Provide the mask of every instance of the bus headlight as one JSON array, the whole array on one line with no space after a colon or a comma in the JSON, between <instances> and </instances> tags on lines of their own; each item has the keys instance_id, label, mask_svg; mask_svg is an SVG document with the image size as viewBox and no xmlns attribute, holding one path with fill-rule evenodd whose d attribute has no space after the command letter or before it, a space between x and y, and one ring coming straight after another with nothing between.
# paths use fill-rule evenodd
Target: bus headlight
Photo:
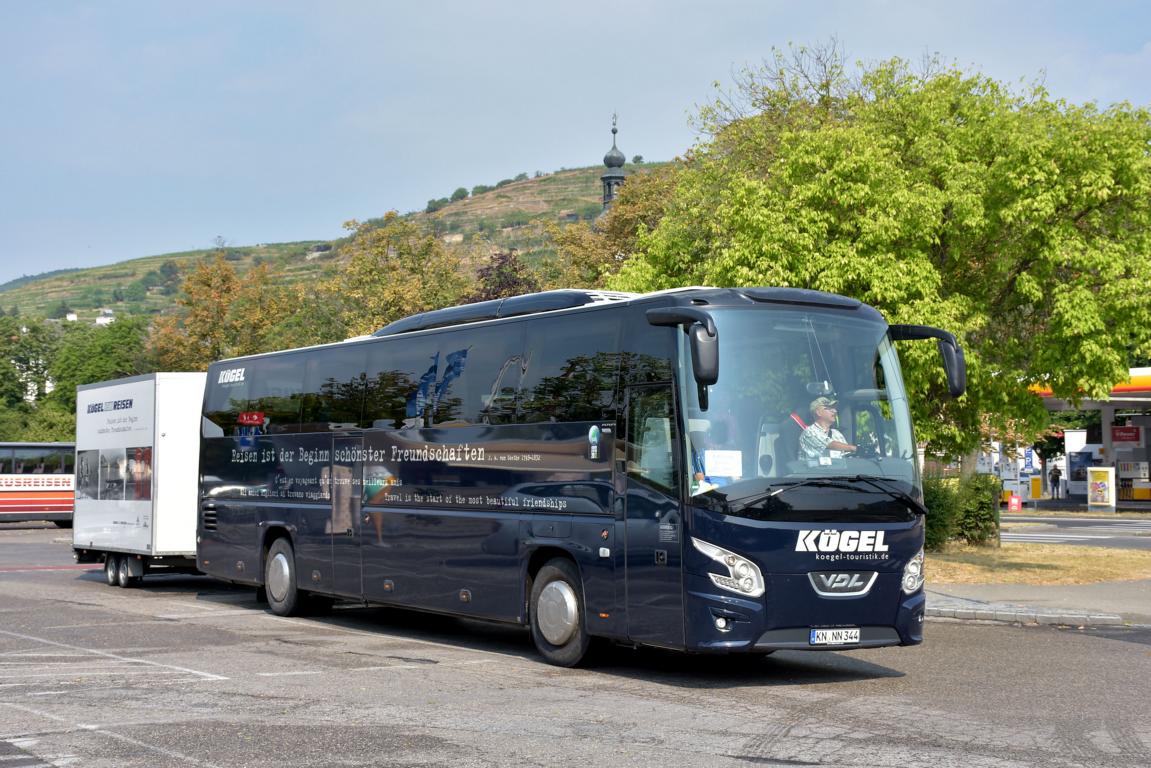
<instances>
[{"instance_id":1,"label":"bus headlight","mask_svg":"<svg viewBox=\"0 0 1151 768\"><path fill-rule=\"evenodd\" d=\"M726 568L727 575L712 573L708 574L715 585L723 589L734 592L745 597L759 597L765 593L765 583L762 573L756 564L740 555L693 537L692 542L695 549Z\"/></svg>"},{"instance_id":2,"label":"bus headlight","mask_svg":"<svg viewBox=\"0 0 1151 768\"><path fill-rule=\"evenodd\" d=\"M922 549L907 563L904 569L902 580L902 591L907 594L912 594L918 591L924 585L924 553Z\"/></svg>"}]
</instances>

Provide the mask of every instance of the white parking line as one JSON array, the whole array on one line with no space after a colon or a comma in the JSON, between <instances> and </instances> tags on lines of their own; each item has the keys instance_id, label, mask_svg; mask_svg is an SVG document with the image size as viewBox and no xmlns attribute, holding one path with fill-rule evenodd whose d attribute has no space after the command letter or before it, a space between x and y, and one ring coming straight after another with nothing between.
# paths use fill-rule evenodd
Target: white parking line
<instances>
[{"instance_id":1,"label":"white parking line","mask_svg":"<svg viewBox=\"0 0 1151 768\"><path fill-rule=\"evenodd\" d=\"M300 676L326 674L338 674L344 672L388 671L420 669L432 669L448 667L457 667L493 663L496 659L484 659L455 662L444 662L413 664L403 664L381 665L321 670L316 670L273 672L257 673L258 676L273 677Z\"/></svg>"},{"instance_id":2,"label":"white parking line","mask_svg":"<svg viewBox=\"0 0 1151 768\"><path fill-rule=\"evenodd\" d=\"M48 626L43 629L79 629L129 625L164 624L170 624L175 621L187 619L192 620L262 615L249 610L240 609L232 611L221 611L217 613L175 614L161 614L152 619L145 619L129 621L98 622Z\"/></svg>"},{"instance_id":3,"label":"white parking line","mask_svg":"<svg viewBox=\"0 0 1151 768\"><path fill-rule=\"evenodd\" d=\"M407 643L430 646L442 649L465 650L469 653L486 655L507 660L513 656L511 654L472 648L465 649L451 644L426 640L389 633L383 630L375 631L367 631L328 624L320 621L277 616L269 613L258 614L266 619L275 621L279 623L288 623L313 628L379 639L384 639Z\"/></svg>"},{"instance_id":4,"label":"white parking line","mask_svg":"<svg viewBox=\"0 0 1151 768\"><path fill-rule=\"evenodd\" d=\"M248 616L259 616L263 613L248 609L236 609L234 610L219 611L212 613L180 614L160 614L158 618L169 620L190 619L207 619L237 617Z\"/></svg>"},{"instance_id":5,"label":"white parking line","mask_svg":"<svg viewBox=\"0 0 1151 768\"><path fill-rule=\"evenodd\" d=\"M137 674L178 674L173 670L162 670L158 673L154 670L135 668L120 668L122 669L104 671L83 669L74 671L62 670L57 672L45 673L11 674L0 674L0 680L7 679L14 679L77 677L112 676L110 675L124 676Z\"/></svg>"},{"instance_id":6,"label":"white parking line","mask_svg":"<svg viewBox=\"0 0 1151 768\"><path fill-rule=\"evenodd\" d=\"M0 630L0 634L31 642L39 643L75 651L79 651L116 660L134 662L140 664L161 668L180 671L209 680L225 680L229 679L223 676L145 659L136 659L120 655L49 640L8 631Z\"/></svg>"},{"instance_id":7,"label":"white parking line","mask_svg":"<svg viewBox=\"0 0 1151 768\"><path fill-rule=\"evenodd\" d=\"M61 717L29 707L0 701L0 706L6 707L57 722L77 731L88 731L155 752L189 765L201 766L205 768L222 768L215 764L202 761L188 755L145 742L104 729L97 725L73 723Z\"/></svg>"}]
</instances>

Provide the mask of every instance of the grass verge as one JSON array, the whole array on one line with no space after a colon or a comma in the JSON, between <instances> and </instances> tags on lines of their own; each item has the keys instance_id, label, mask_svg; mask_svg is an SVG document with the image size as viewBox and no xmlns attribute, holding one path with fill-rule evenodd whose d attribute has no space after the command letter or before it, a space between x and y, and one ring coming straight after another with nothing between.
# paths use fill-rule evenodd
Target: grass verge
<instances>
[{"instance_id":1,"label":"grass verge","mask_svg":"<svg viewBox=\"0 0 1151 768\"><path fill-rule=\"evenodd\" d=\"M1151 579L1151 551L1065 545L1006 543L997 548L955 544L940 552L927 554L927 577L929 583L971 584L992 583L1017 584L1085 584L1120 580Z\"/></svg>"}]
</instances>

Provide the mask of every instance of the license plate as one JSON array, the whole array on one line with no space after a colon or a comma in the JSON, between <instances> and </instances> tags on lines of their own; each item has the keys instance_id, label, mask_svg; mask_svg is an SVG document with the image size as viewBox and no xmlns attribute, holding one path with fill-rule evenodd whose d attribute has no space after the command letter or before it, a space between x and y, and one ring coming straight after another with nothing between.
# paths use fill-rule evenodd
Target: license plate
<instances>
[{"instance_id":1,"label":"license plate","mask_svg":"<svg viewBox=\"0 0 1151 768\"><path fill-rule=\"evenodd\" d=\"M860 639L860 628L837 628L835 629L810 629L809 645L843 645L859 643Z\"/></svg>"}]
</instances>

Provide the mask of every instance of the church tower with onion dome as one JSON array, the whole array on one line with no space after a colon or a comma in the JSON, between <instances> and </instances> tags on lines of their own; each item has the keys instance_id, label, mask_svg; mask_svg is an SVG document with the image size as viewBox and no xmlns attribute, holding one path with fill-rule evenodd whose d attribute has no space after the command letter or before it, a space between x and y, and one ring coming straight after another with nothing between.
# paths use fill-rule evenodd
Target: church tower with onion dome
<instances>
[{"instance_id":1,"label":"church tower with onion dome","mask_svg":"<svg viewBox=\"0 0 1151 768\"><path fill-rule=\"evenodd\" d=\"M617 116L613 114L612 132L613 136L613 145L604 158L604 165L608 168L601 177L603 188L603 205L605 212L614 199L625 179L623 168L626 159L624 155L616 146L617 122Z\"/></svg>"}]
</instances>

